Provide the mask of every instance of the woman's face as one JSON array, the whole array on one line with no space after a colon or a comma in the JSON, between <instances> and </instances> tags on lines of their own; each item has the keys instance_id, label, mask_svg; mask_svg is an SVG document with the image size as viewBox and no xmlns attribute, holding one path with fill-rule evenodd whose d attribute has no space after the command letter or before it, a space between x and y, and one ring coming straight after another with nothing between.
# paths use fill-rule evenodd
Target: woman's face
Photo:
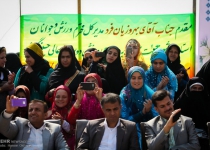
<instances>
[{"instance_id":1,"label":"woman's face","mask_svg":"<svg viewBox=\"0 0 210 150\"><path fill-rule=\"evenodd\" d=\"M92 82L96 83L96 86L98 86L98 82L95 78L91 77L87 78L86 82ZM85 92L90 95L94 95L94 91L93 90L89 90Z\"/></svg>"},{"instance_id":2,"label":"woman's face","mask_svg":"<svg viewBox=\"0 0 210 150\"><path fill-rule=\"evenodd\" d=\"M91 53L85 53L84 57L87 61L87 66L89 66L93 61L93 57L92 59Z\"/></svg>"},{"instance_id":3,"label":"woman's face","mask_svg":"<svg viewBox=\"0 0 210 150\"><path fill-rule=\"evenodd\" d=\"M19 98L26 98L26 94L22 91L20 91L16 93L16 96Z\"/></svg>"},{"instance_id":4,"label":"woman's face","mask_svg":"<svg viewBox=\"0 0 210 150\"><path fill-rule=\"evenodd\" d=\"M33 66L35 63L35 59L26 51L24 51L25 59L27 60L25 60L28 66Z\"/></svg>"},{"instance_id":5,"label":"woman's face","mask_svg":"<svg viewBox=\"0 0 210 150\"><path fill-rule=\"evenodd\" d=\"M140 89L143 85L143 79L140 73L138 72L134 72L131 77L130 83L131 85L134 89Z\"/></svg>"},{"instance_id":6,"label":"woman's face","mask_svg":"<svg viewBox=\"0 0 210 150\"><path fill-rule=\"evenodd\" d=\"M6 52L2 52L1 54L0 52L0 67L4 68L6 61Z\"/></svg>"},{"instance_id":7,"label":"woman's face","mask_svg":"<svg viewBox=\"0 0 210 150\"><path fill-rule=\"evenodd\" d=\"M118 51L117 50L112 48L113 49L110 49L107 53L106 57L106 61L109 63L112 63L117 59L118 55Z\"/></svg>"},{"instance_id":8,"label":"woman's face","mask_svg":"<svg viewBox=\"0 0 210 150\"><path fill-rule=\"evenodd\" d=\"M128 43L127 47L130 47L128 46L132 47L132 51L135 58L136 57L139 51L139 48L137 44L135 43Z\"/></svg>"},{"instance_id":9,"label":"woman's face","mask_svg":"<svg viewBox=\"0 0 210 150\"><path fill-rule=\"evenodd\" d=\"M190 89L190 91L203 91L203 87L200 85L193 85Z\"/></svg>"},{"instance_id":10,"label":"woman's face","mask_svg":"<svg viewBox=\"0 0 210 150\"><path fill-rule=\"evenodd\" d=\"M173 62L178 58L179 54L177 47L173 46L172 46L168 54L168 57L171 62Z\"/></svg>"},{"instance_id":11,"label":"woman's face","mask_svg":"<svg viewBox=\"0 0 210 150\"><path fill-rule=\"evenodd\" d=\"M155 71L155 72L159 73L163 71L165 67L165 65L164 61L160 59L155 59L157 60L154 60L152 64L153 68Z\"/></svg>"},{"instance_id":12,"label":"woman's face","mask_svg":"<svg viewBox=\"0 0 210 150\"><path fill-rule=\"evenodd\" d=\"M72 58L69 52L67 51L63 51L61 54L61 55L60 59L62 60L60 60L63 67L67 67L71 64Z\"/></svg>"},{"instance_id":13,"label":"woman's face","mask_svg":"<svg viewBox=\"0 0 210 150\"><path fill-rule=\"evenodd\" d=\"M65 90L61 89L59 89L56 93L55 100L55 104L59 107L61 108L66 106L68 103L68 94Z\"/></svg>"}]
</instances>

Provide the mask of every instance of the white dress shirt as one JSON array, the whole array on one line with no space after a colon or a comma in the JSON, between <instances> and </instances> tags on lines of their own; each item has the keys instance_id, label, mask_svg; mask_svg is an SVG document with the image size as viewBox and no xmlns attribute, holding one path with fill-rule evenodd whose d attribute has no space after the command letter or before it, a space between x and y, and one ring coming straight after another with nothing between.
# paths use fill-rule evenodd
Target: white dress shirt
<instances>
[{"instance_id":1,"label":"white dress shirt","mask_svg":"<svg viewBox=\"0 0 210 150\"><path fill-rule=\"evenodd\" d=\"M105 129L104 134L103 136L98 150L116 150L117 140L117 128L120 124L120 120L119 119L117 125L113 128L109 128L107 123L106 118L104 122Z\"/></svg>"},{"instance_id":2,"label":"white dress shirt","mask_svg":"<svg viewBox=\"0 0 210 150\"><path fill-rule=\"evenodd\" d=\"M42 134L44 129L45 131L45 124L44 122L43 126L38 129L34 128L32 124L29 122L28 121L28 125L31 131L30 132L29 138L27 142L26 143L25 148L24 146L23 150L43 150L43 141ZM9 118L13 115L11 114L9 114L4 111L4 116L5 118Z\"/></svg>"}]
</instances>

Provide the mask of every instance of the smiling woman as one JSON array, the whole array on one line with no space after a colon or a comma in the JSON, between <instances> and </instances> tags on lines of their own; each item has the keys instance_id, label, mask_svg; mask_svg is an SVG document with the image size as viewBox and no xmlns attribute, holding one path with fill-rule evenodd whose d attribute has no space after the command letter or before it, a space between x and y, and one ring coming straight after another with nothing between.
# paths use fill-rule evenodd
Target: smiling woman
<instances>
[{"instance_id":1,"label":"smiling woman","mask_svg":"<svg viewBox=\"0 0 210 150\"><path fill-rule=\"evenodd\" d=\"M30 98L31 100L36 99L43 100L44 102L44 97L46 93L47 87L48 79L53 70L49 65L48 61L42 58L44 57L41 45L38 43L33 43L31 44L25 48L24 53L26 61L26 65L20 68L18 71L14 82L15 86L21 85L25 85L30 91Z\"/></svg>"}]
</instances>

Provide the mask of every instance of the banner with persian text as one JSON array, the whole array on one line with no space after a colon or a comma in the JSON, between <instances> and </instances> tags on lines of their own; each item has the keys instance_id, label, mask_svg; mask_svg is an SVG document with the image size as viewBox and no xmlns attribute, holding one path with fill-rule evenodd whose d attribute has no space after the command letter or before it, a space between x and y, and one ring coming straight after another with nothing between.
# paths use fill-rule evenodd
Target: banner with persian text
<instances>
[{"instance_id":1,"label":"banner with persian text","mask_svg":"<svg viewBox=\"0 0 210 150\"><path fill-rule=\"evenodd\" d=\"M194 27L194 14L160 15L88 15L66 14L44 14L40 15L25 15L21 16L21 48L20 57L23 64L25 60L24 55L24 48L28 46L32 42L38 42L43 46L44 58L50 62L51 66L55 66L58 60L59 48L65 45L73 45L77 58L81 63L83 52L90 47L94 47L101 51L103 51L107 46L116 45L121 49L121 58L124 63L125 56L125 46L128 40L132 38L137 39L141 45L141 52L144 59L147 64L150 65L150 58L152 51L158 48L166 49L170 43L177 43L181 48L181 62L186 68L190 67L190 71L188 72L192 77L194 74Z\"/></svg>"}]
</instances>

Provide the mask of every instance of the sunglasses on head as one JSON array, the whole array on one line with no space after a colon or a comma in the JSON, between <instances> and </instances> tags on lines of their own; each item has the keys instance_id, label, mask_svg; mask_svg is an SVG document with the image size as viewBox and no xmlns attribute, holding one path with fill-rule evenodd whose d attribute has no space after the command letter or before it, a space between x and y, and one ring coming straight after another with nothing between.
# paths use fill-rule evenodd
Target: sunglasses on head
<instances>
[{"instance_id":1,"label":"sunglasses on head","mask_svg":"<svg viewBox=\"0 0 210 150\"><path fill-rule=\"evenodd\" d=\"M87 59L92 59L92 58L91 54L90 56L84 58L86 59L89 60Z\"/></svg>"}]
</instances>

